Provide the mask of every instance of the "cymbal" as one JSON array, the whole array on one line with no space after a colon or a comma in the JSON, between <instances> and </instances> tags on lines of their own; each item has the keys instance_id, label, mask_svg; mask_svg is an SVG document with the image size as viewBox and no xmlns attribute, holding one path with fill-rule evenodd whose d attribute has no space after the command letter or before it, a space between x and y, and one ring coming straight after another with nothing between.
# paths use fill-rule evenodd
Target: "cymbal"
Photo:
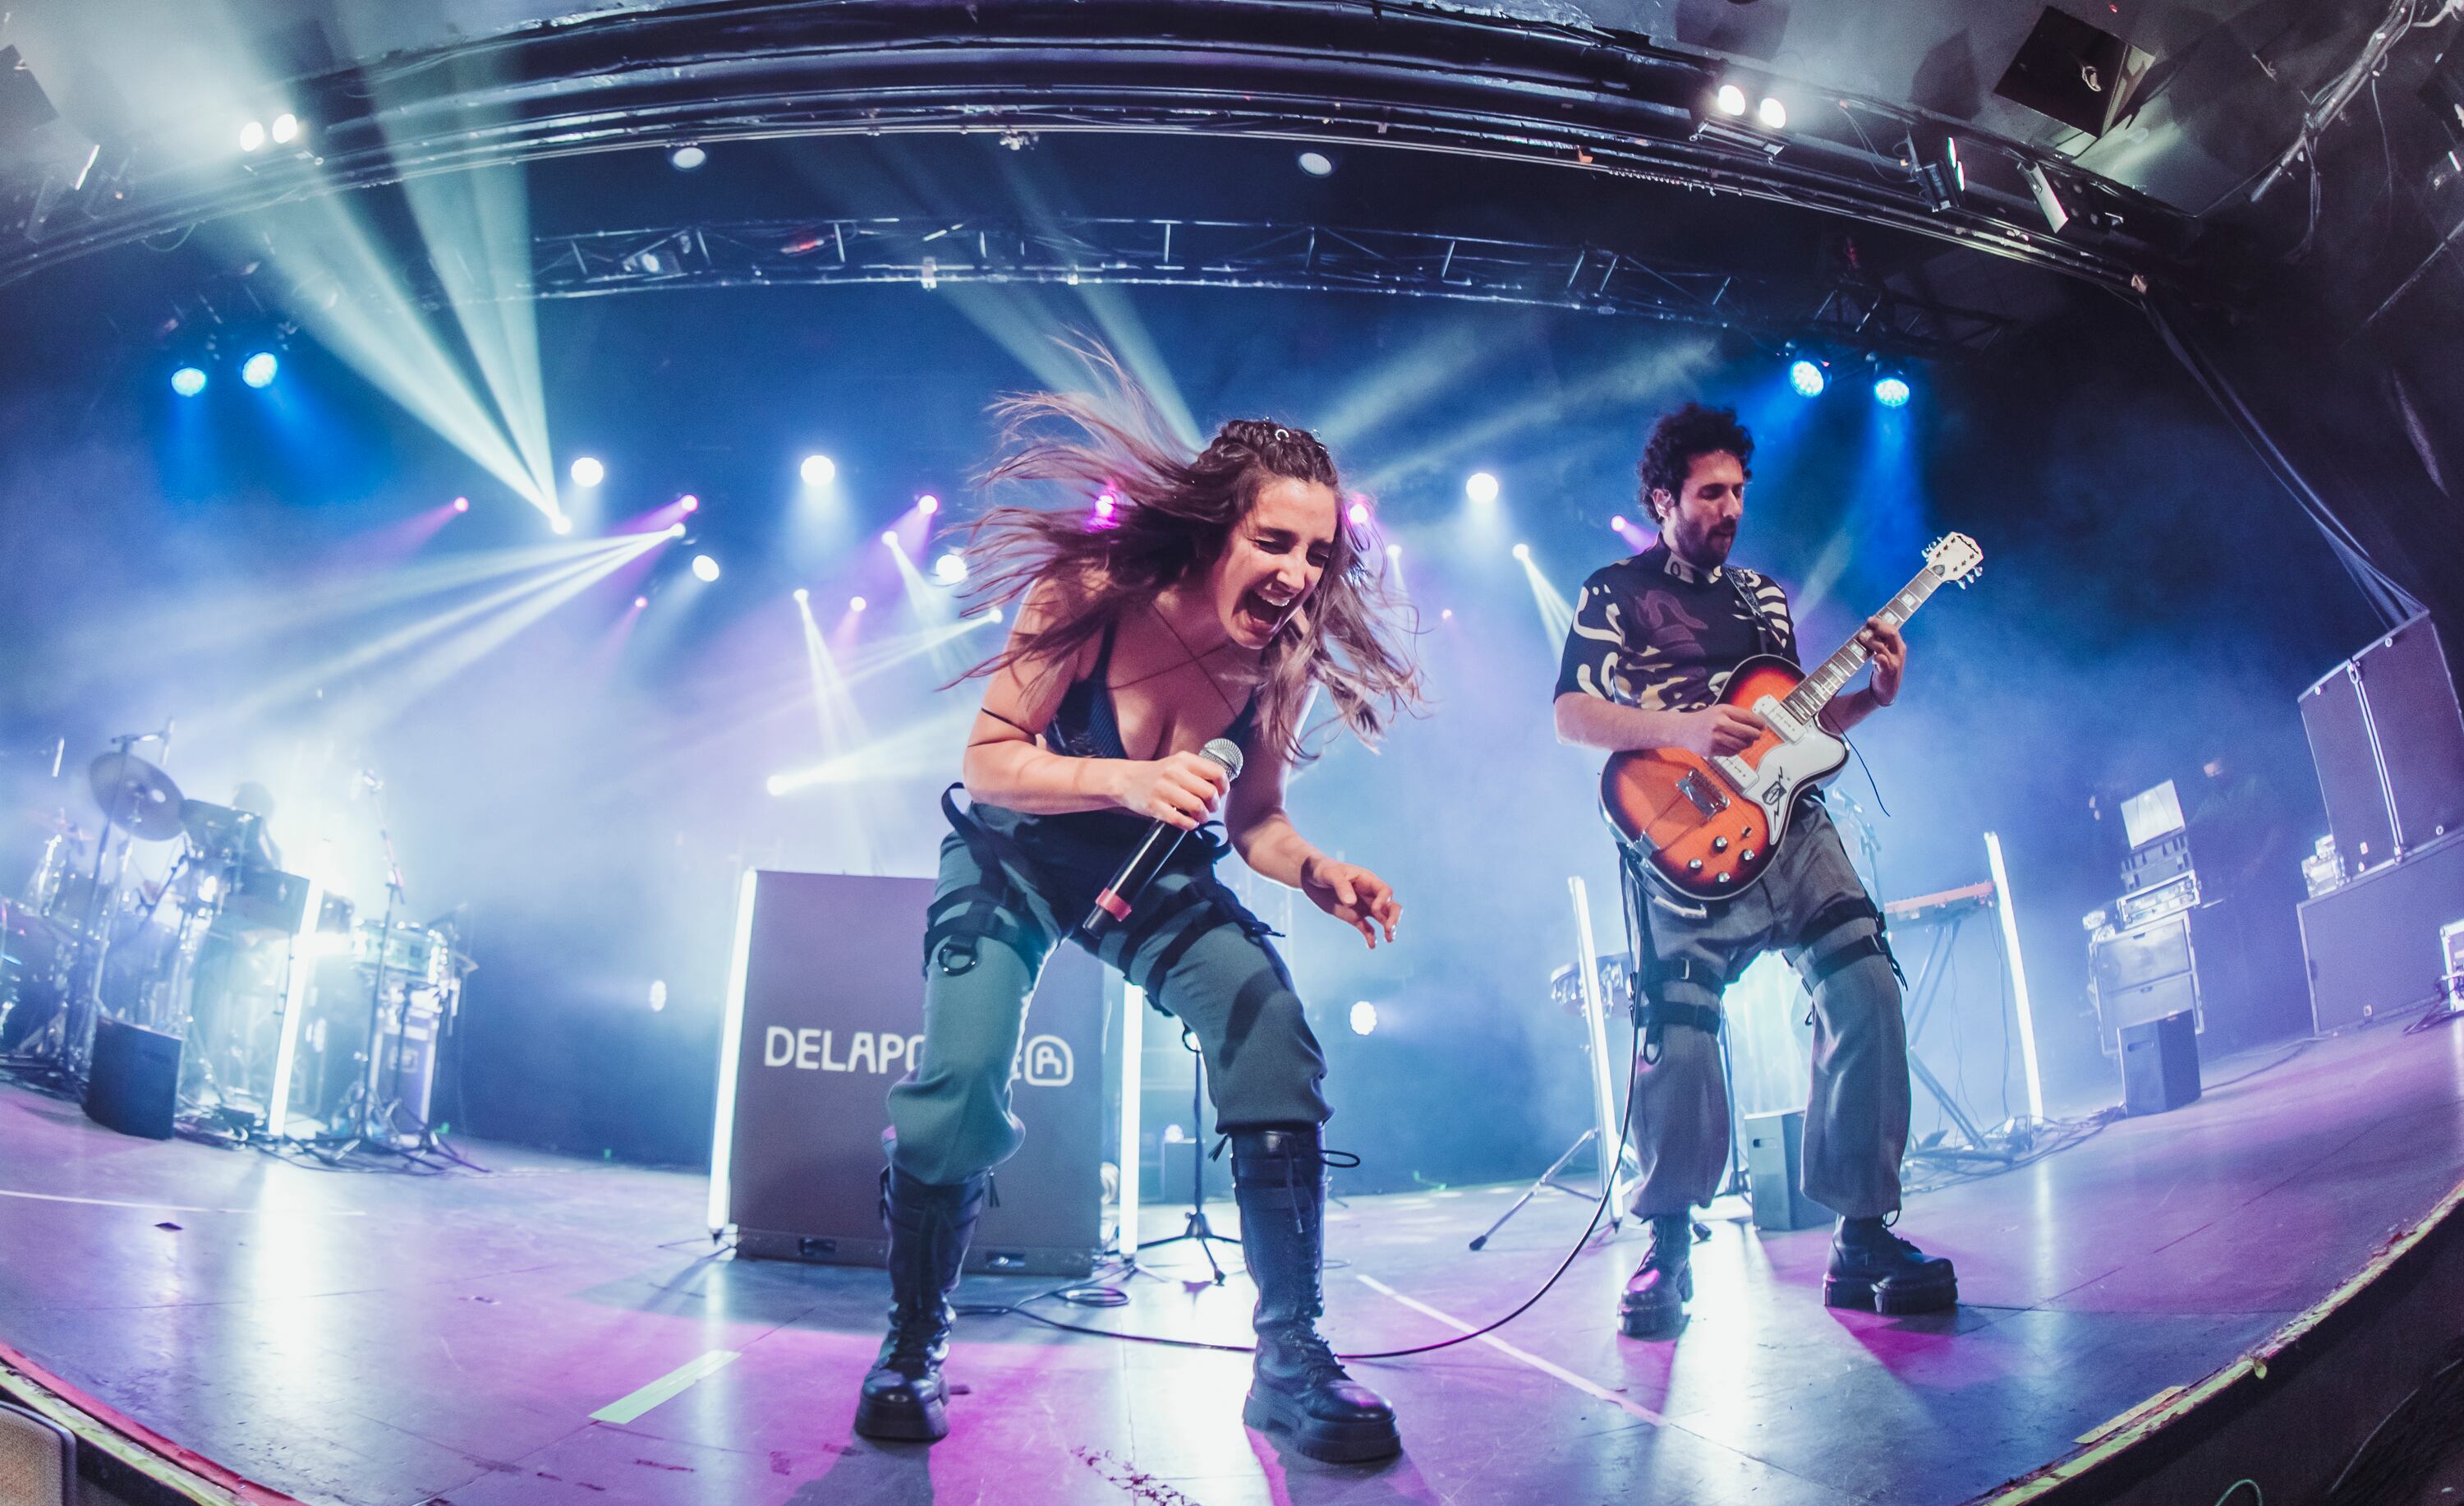
<instances>
[{"instance_id":1,"label":"cymbal","mask_svg":"<svg viewBox=\"0 0 2464 1506\"><path fill-rule=\"evenodd\" d=\"M213 853L234 853L239 851L258 819L253 813L192 799L183 799L178 802L178 815L182 828L199 848Z\"/></svg>"},{"instance_id":2,"label":"cymbal","mask_svg":"<svg viewBox=\"0 0 2464 1506\"><path fill-rule=\"evenodd\" d=\"M141 840L159 841L174 839L183 831L180 811L183 797L175 783L160 767L129 755L106 752L89 765L89 782L94 797L112 821Z\"/></svg>"}]
</instances>

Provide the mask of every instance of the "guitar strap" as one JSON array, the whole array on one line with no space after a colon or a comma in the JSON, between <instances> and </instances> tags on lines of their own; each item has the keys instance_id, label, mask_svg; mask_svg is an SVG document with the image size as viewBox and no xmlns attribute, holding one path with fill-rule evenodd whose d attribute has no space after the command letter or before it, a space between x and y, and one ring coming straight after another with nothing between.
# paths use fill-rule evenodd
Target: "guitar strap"
<instances>
[{"instance_id":1,"label":"guitar strap","mask_svg":"<svg viewBox=\"0 0 2464 1506\"><path fill-rule=\"evenodd\" d=\"M1721 575L1730 586L1753 625L1759 653L1777 655L1782 650L1776 631L1771 627L1765 612L1753 596L1741 582L1735 569L1724 568Z\"/></svg>"}]
</instances>

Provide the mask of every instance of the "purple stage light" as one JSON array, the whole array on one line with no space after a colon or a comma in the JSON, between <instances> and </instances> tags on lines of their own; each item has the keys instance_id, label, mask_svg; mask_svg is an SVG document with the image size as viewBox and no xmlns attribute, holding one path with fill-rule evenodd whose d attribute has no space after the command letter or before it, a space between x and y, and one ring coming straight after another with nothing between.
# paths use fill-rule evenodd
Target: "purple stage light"
<instances>
[{"instance_id":1,"label":"purple stage light","mask_svg":"<svg viewBox=\"0 0 2464 1506\"><path fill-rule=\"evenodd\" d=\"M682 512L689 514L696 512L700 505L698 498L692 494L687 494L679 498L677 505Z\"/></svg>"},{"instance_id":2,"label":"purple stage light","mask_svg":"<svg viewBox=\"0 0 2464 1506\"><path fill-rule=\"evenodd\" d=\"M915 508L921 515L930 516L937 512L940 505L939 499L932 494L925 494L917 498Z\"/></svg>"}]
</instances>

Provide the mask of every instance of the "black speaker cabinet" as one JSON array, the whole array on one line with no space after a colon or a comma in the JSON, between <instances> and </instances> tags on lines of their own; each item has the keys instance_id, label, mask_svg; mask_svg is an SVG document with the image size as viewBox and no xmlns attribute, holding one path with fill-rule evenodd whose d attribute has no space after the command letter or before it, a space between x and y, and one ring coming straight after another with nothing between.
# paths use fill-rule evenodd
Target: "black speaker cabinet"
<instances>
[{"instance_id":1,"label":"black speaker cabinet","mask_svg":"<svg viewBox=\"0 0 2464 1506\"><path fill-rule=\"evenodd\" d=\"M1745 1117L1743 1123L1755 1228L1771 1231L1788 1231L1826 1223L1835 1217L1834 1212L1802 1191L1804 1113L1800 1110Z\"/></svg>"},{"instance_id":2,"label":"black speaker cabinet","mask_svg":"<svg viewBox=\"0 0 2464 1506\"><path fill-rule=\"evenodd\" d=\"M2120 1035L2125 1113L2135 1116L2167 1112L2197 1100L2202 1091L2196 1033L2190 1014L2184 1013L2123 1028Z\"/></svg>"},{"instance_id":3,"label":"black speaker cabinet","mask_svg":"<svg viewBox=\"0 0 2464 1506\"><path fill-rule=\"evenodd\" d=\"M97 1023L91 1073L84 1099L84 1110L95 1121L123 1134L160 1140L172 1138L183 1038L106 1018Z\"/></svg>"},{"instance_id":4,"label":"black speaker cabinet","mask_svg":"<svg viewBox=\"0 0 2464 1506\"><path fill-rule=\"evenodd\" d=\"M2314 1026L2322 1035L2425 1004L2440 991L2443 964L2438 934L2446 924L2464 918L2464 831L2454 832L2409 854L2404 860L2375 869L2299 907Z\"/></svg>"},{"instance_id":5,"label":"black speaker cabinet","mask_svg":"<svg viewBox=\"0 0 2464 1506\"><path fill-rule=\"evenodd\" d=\"M2464 714L2442 646L2430 618L2410 619L2304 691L2299 703L2336 844L2347 874L2359 875L2464 829Z\"/></svg>"},{"instance_id":6,"label":"black speaker cabinet","mask_svg":"<svg viewBox=\"0 0 2464 1506\"><path fill-rule=\"evenodd\" d=\"M722 1051L718 1121L714 1145L712 1225L736 1225L740 1255L879 1266L888 1251L876 1200L885 1153L887 1089L907 1074L922 1045L924 913L935 884L929 879L762 872L747 875ZM1033 996L1012 1077L1012 1111L1027 1128L1023 1148L995 1171L1000 1201L982 1215L967 1260L968 1271L1084 1276L1102 1247L1107 1008L1102 965L1074 943L1054 948Z\"/></svg>"}]
</instances>

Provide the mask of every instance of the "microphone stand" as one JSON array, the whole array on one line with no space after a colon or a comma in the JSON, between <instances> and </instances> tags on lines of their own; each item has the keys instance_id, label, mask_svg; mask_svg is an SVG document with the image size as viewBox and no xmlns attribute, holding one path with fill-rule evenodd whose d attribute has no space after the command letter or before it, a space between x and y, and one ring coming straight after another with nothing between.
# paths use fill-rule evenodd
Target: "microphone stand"
<instances>
[{"instance_id":1,"label":"microphone stand","mask_svg":"<svg viewBox=\"0 0 2464 1506\"><path fill-rule=\"evenodd\" d=\"M1195 1242L1209 1265L1214 1285L1223 1285L1227 1274L1212 1251L1211 1241L1239 1247L1241 1240L1213 1231L1205 1213L1204 1172L1206 1162L1203 1137L1199 1131L1203 1106L1204 1059L1192 1033L1184 1027L1181 1036L1183 1047L1193 1054L1193 1108L1190 1143L1193 1167L1192 1204L1181 1233L1145 1242L1134 1247L1137 1251L1181 1242Z\"/></svg>"}]
</instances>

